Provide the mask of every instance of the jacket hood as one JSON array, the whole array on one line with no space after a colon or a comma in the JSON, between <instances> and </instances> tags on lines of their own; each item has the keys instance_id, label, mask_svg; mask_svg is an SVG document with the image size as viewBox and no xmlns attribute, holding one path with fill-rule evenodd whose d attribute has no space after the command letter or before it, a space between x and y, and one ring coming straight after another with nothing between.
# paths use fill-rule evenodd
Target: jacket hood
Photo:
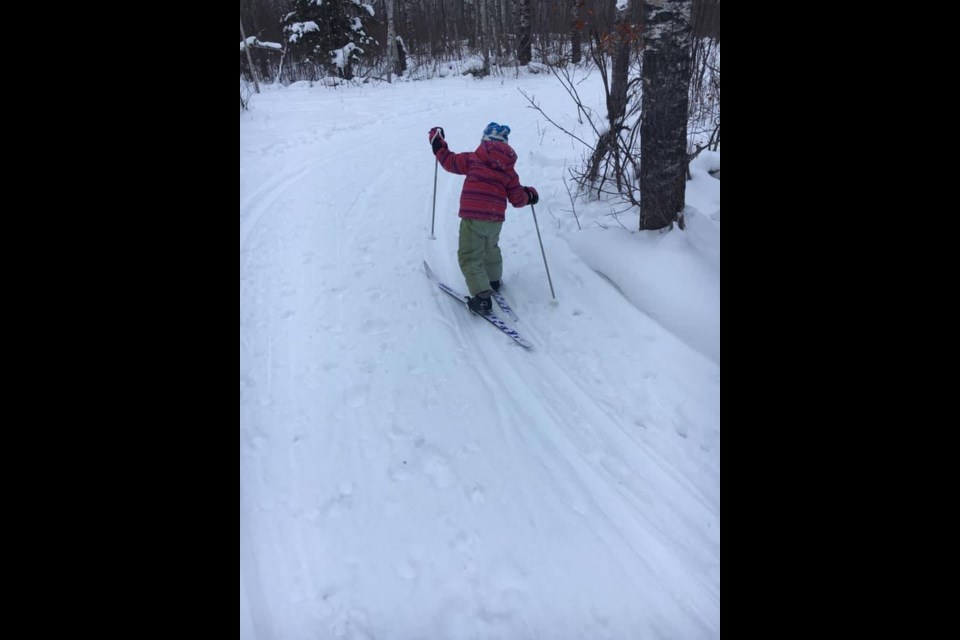
<instances>
[{"instance_id":1,"label":"jacket hood","mask_svg":"<svg viewBox=\"0 0 960 640\"><path fill-rule=\"evenodd\" d=\"M482 162L494 169L501 170L508 170L514 167L517 160L517 156L513 149L507 143L498 141L482 141L475 152Z\"/></svg>"}]
</instances>

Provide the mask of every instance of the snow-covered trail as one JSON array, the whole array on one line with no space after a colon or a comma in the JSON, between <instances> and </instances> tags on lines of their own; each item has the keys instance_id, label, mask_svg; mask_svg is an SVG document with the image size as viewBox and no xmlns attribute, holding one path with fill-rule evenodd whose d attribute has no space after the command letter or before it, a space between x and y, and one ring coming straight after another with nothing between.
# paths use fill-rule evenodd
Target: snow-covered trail
<instances>
[{"instance_id":1,"label":"snow-covered trail","mask_svg":"<svg viewBox=\"0 0 960 640\"><path fill-rule=\"evenodd\" d=\"M560 180L564 162L577 160L561 134L544 133L545 123L516 90L519 81L451 79L357 89L290 88L262 93L240 125L240 352L241 634L261 638L711 638L720 636L720 498L719 367L653 322L575 256L556 221L567 197ZM429 239L434 166L425 132L441 124L454 151L473 150L484 125L492 120L511 124L521 180L542 192L538 215L560 303L553 306L529 209L509 209L502 237L507 293L521 319L516 327L536 345L527 352L430 285L422 270L423 259L448 283L463 289L456 258L460 177L439 171L435 241ZM563 92L552 78L524 78L519 85L565 107Z\"/></svg>"}]
</instances>

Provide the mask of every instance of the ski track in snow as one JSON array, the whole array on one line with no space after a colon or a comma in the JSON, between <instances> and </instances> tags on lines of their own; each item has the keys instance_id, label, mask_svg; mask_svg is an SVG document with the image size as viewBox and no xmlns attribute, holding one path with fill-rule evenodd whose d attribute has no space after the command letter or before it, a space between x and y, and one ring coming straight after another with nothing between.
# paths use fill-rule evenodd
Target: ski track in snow
<instances>
[{"instance_id":1,"label":"ski track in snow","mask_svg":"<svg viewBox=\"0 0 960 640\"><path fill-rule=\"evenodd\" d=\"M241 633L260 638L716 638L720 625L719 369L634 308L573 255L545 208L550 198L567 201L559 177L570 143L543 146L536 129L545 127L511 83L447 81L338 91L293 89L262 93L241 128L240 273ZM434 166L425 134L432 125L444 125L453 151L473 150L482 127L492 119L511 123L522 182L538 186L544 200L538 212L560 302L553 307L529 210L509 208L502 236L507 296L520 318L517 329L535 345L527 352L433 286L421 271L424 258L442 280L463 289L456 257L460 177L439 171L435 241L429 240ZM558 92L550 79L527 80L540 92Z\"/></svg>"}]
</instances>

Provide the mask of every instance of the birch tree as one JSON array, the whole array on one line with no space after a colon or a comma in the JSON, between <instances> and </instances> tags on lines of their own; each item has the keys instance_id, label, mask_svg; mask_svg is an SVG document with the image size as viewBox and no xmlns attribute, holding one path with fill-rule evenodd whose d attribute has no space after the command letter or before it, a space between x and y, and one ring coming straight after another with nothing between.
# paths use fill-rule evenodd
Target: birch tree
<instances>
[{"instance_id":1,"label":"birch tree","mask_svg":"<svg viewBox=\"0 0 960 640\"><path fill-rule=\"evenodd\" d=\"M643 88L641 124L640 229L656 230L666 227L678 220L683 227L682 213L685 206L685 183L688 169L687 132L692 35L691 22L692 0L644 0L645 24L643 58Z\"/></svg>"}]
</instances>

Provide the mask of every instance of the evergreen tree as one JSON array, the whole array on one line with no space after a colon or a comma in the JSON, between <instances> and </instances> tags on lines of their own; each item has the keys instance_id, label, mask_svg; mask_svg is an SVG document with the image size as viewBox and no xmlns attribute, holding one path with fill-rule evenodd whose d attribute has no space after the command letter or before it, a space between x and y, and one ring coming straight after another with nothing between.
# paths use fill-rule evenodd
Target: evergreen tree
<instances>
[{"instance_id":1,"label":"evergreen tree","mask_svg":"<svg viewBox=\"0 0 960 640\"><path fill-rule=\"evenodd\" d=\"M285 16L282 22L291 51L307 58L327 72L336 72L348 79L352 78L351 65L360 61L368 46L375 41L367 34L367 25L373 19L374 11L372 6L359 0L294 0L292 11Z\"/></svg>"}]
</instances>

